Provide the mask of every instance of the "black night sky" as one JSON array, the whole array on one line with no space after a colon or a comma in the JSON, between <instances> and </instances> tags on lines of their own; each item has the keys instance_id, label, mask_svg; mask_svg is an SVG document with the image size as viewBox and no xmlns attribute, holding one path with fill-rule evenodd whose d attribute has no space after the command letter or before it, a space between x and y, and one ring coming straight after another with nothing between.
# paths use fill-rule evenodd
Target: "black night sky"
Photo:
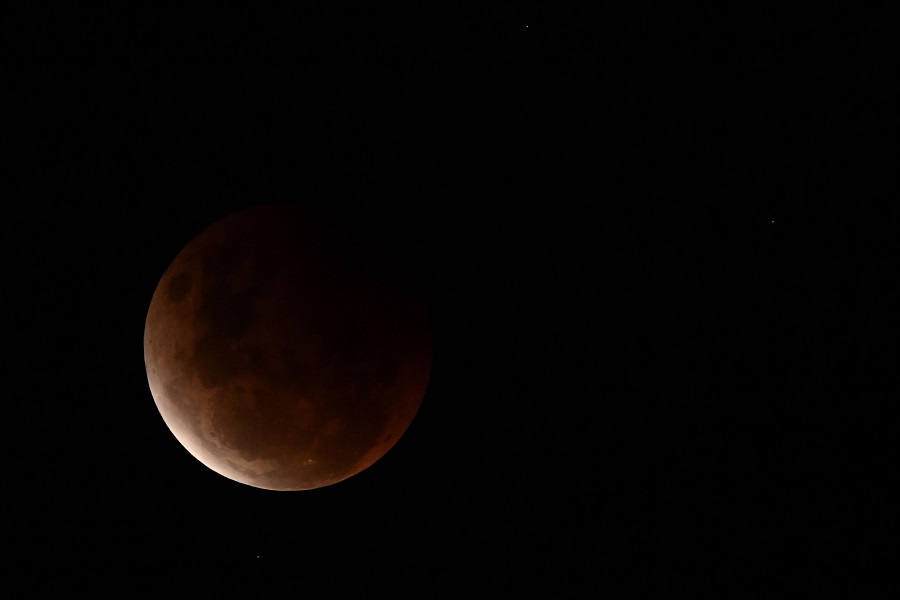
<instances>
[{"instance_id":1,"label":"black night sky","mask_svg":"<svg viewBox=\"0 0 900 600\"><path fill-rule=\"evenodd\" d=\"M851 85L842 15L705 15L681 11L646 15L553 13L522 6L476 13L389 9L193 9L135 14L69 9L43 14L12 14L3 27L12 175L4 181L4 293L14 308L6 312L8 496L14 497L8 548L48 581L67 566L103 578L129 572L137 582L171 585L196 575L261 588L350 598L389 591L466 597L481 592L576 594L732 590L732 598L772 589L800 591L823 578L855 590L842 576L859 558L841 556L854 488L843 478L860 373L857 225L840 210L852 188L839 174L847 151L829 144L849 109L841 100ZM426 295L434 333L434 368L419 416L398 444L371 469L336 485L308 492L267 492L235 483L205 468L180 446L161 419L147 385L142 346L144 319L156 284L171 260L201 229L235 210L272 201L325 206L390 241Z\"/></svg>"}]
</instances>

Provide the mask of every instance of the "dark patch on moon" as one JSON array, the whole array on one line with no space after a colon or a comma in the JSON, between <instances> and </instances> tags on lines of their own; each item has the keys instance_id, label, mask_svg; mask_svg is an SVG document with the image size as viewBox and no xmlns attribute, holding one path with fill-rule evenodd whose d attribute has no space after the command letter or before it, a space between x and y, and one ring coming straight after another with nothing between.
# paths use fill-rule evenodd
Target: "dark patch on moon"
<instances>
[{"instance_id":1,"label":"dark patch on moon","mask_svg":"<svg viewBox=\"0 0 900 600\"><path fill-rule=\"evenodd\" d=\"M180 302L186 298L191 289L192 283L192 278L190 273L184 272L173 277L168 287L167 294L169 301L176 304Z\"/></svg>"},{"instance_id":2,"label":"dark patch on moon","mask_svg":"<svg viewBox=\"0 0 900 600\"><path fill-rule=\"evenodd\" d=\"M215 285L204 291L201 301L195 312L195 319L215 335L219 335L230 340L237 340L244 336L255 319L255 309L252 296L248 293L237 293L228 285Z\"/></svg>"}]
</instances>

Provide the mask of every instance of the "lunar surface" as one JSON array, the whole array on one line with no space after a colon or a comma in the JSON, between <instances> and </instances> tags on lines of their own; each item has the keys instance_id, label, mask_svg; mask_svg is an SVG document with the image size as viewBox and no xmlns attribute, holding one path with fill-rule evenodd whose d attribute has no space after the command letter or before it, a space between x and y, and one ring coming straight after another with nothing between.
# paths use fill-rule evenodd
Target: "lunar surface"
<instances>
[{"instance_id":1,"label":"lunar surface","mask_svg":"<svg viewBox=\"0 0 900 600\"><path fill-rule=\"evenodd\" d=\"M179 253L161 278L150 303L144 331L144 357L150 389L163 420L178 440L193 456L215 472L240 483L269 490L304 490L331 485L363 471L382 457L407 430L422 403L431 370L431 336L424 301L410 278L386 250L336 221L289 206L265 205L234 213L208 227Z\"/></svg>"}]
</instances>

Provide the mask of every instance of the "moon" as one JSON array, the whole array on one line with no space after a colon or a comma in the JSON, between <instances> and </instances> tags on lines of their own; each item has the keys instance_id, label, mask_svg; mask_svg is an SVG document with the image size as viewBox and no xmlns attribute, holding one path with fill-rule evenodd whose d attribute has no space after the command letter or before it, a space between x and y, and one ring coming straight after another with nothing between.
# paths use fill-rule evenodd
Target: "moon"
<instances>
[{"instance_id":1,"label":"moon","mask_svg":"<svg viewBox=\"0 0 900 600\"><path fill-rule=\"evenodd\" d=\"M266 490L307 490L335 484L365 470L386 454L410 426L422 403L431 373L432 337L424 299L400 261L373 235L368 235L321 211L274 204L253 207L229 215L206 228L175 257L158 283L149 306L144 329L144 359L151 394L166 425L189 453L214 472L237 482Z\"/></svg>"}]
</instances>

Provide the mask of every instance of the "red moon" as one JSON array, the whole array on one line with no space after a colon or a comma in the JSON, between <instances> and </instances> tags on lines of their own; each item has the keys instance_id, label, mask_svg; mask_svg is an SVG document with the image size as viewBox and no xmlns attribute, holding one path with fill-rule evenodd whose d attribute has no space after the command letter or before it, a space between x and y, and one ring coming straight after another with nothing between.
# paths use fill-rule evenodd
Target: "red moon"
<instances>
[{"instance_id":1,"label":"red moon","mask_svg":"<svg viewBox=\"0 0 900 600\"><path fill-rule=\"evenodd\" d=\"M233 213L205 229L180 252L162 276L150 303L144 330L144 358L150 390L165 423L188 452L218 474L247 485L268 490L305 490L331 485L365 470L388 452L408 428L422 403L430 375L432 356L431 333L424 301L410 277L389 251L355 229L343 228L338 220L286 205L263 205Z\"/></svg>"}]
</instances>

